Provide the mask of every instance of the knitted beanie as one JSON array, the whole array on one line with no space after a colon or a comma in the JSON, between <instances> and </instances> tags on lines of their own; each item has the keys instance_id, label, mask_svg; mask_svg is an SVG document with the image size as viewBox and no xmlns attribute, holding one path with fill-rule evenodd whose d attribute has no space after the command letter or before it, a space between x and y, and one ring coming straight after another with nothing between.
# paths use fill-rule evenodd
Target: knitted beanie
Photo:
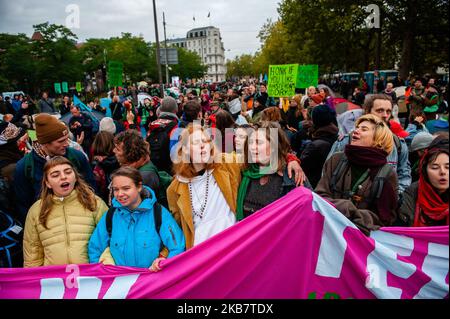
<instances>
[{"instance_id":1,"label":"knitted beanie","mask_svg":"<svg viewBox=\"0 0 450 319\"><path fill-rule=\"evenodd\" d=\"M55 117L49 114L42 113L36 116L35 121L36 131L36 135L37 139L40 144L46 144L56 140L62 137L67 136L68 138L68 129L64 123L60 121Z\"/></svg>"}]
</instances>

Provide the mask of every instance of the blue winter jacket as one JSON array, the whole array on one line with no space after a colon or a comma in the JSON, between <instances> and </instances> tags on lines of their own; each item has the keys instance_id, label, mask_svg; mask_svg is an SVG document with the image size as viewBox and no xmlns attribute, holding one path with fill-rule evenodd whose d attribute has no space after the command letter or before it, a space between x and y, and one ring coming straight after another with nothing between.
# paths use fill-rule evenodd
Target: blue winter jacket
<instances>
[{"instance_id":1,"label":"blue winter jacket","mask_svg":"<svg viewBox=\"0 0 450 319\"><path fill-rule=\"evenodd\" d=\"M116 209L112 221L112 233L110 239L106 227L106 213L104 214L93 233L90 239L88 247L88 251L90 263L98 263L101 255L109 245L110 251L116 265L143 268L149 268L154 260L158 258L162 245L166 247L169 251L168 258L175 256L185 251L185 240L183 232L171 214L166 208L162 207L162 213L160 233L158 234L155 227L153 210L156 199L154 192L148 187L144 186L146 195L140 205L133 212L124 207L114 198L112 204Z\"/></svg>"}]
</instances>

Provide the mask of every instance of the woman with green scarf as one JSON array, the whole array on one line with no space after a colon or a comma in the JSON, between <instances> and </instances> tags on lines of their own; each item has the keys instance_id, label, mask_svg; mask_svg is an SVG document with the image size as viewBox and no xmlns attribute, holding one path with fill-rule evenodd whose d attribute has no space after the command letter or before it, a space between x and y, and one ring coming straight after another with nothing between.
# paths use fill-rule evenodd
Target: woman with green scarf
<instances>
[{"instance_id":1,"label":"woman with green scarf","mask_svg":"<svg viewBox=\"0 0 450 319\"><path fill-rule=\"evenodd\" d=\"M249 157L242 171L242 179L238 190L237 203L237 221L241 220L275 201L283 196L296 187L295 180L288 177L287 164L286 160L290 149L290 145L284 132L278 123L272 122L263 122L255 126L256 130L252 131L248 138L247 144Z\"/></svg>"},{"instance_id":2,"label":"woman with green scarf","mask_svg":"<svg viewBox=\"0 0 450 319\"><path fill-rule=\"evenodd\" d=\"M182 133L172 158L174 162L174 178L167 190L167 196L169 209L182 229L186 239L186 249L190 249L231 226L236 222L237 211L236 206L238 189L241 181L241 173L242 163L247 157L243 158L235 153L219 153L208 132L205 128L190 124ZM289 162L289 169L295 174L300 184L303 180L304 176L296 157L283 150L283 163ZM285 145L285 139L282 144Z\"/></svg>"}]
</instances>

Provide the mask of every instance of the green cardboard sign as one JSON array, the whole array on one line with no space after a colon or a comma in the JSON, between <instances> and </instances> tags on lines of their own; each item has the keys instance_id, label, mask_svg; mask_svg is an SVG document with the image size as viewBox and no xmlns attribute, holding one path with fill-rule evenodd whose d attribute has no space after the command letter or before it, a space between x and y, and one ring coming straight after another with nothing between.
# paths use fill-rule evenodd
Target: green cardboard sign
<instances>
[{"instance_id":1,"label":"green cardboard sign","mask_svg":"<svg viewBox=\"0 0 450 319\"><path fill-rule=\"evenodd\" d=\"M307 88L311 86L317 87L318 83L318 65L299 65L298 68L297 84L296 87L299 88Z\"/></svg>"},{"instance_id":2,"label":"green cardboard sign","mask_svg":"<svg viewBox=\"0 0 450 319\"><path fill-rule=\"evenodd\" d=\"M268 88L268 95L272 97L290 97L294 95L296 86L298 69L298 64L288 64L284 65L269 65Z\"/></svg>"},{"instance_id":3,"label":"green cardboard sign","mask_svg":"<svg viewBox=\"0 0 450 319\"><path fill-rule=\"evenodd\" d=\"M119 61L109 61L108 66L108 83L109 87L113 87L122 86L123 78L122 79L123 71L123 63Z\"/></svg>"},{"instance_id":4,"label":"green cardboard sign","mask_svg":"<svg viewBox=\"0 0 450 319\"><path fill-rule=\"evenodd\" d=\"M82 89L81 82L76 82L76 88L77 92L81 92Z\"/></svg>"},{"instance_id":5,"label":"green cardboard sign","mask_svg":"<svg viewBox=\"0 0 450 319\"><path fill-rule=\"evenodd\" d=\"M54 86L55 94L60 94L62 93L61 84L62 83L54 83Z\"/></svg>"},{"instance_id":6,"label":"green cardboard sign","mask_svg":"<svg viewBox=\"0 0 450 319\"><path fill-rule=\"evenodd\" d=\"M62 82L62 92L64 93L68 93L68 83L66 82Z\"/></svg>"},{"instance_id":7,"label":"green cardboard sign","mask_svg":"<svg viewBox=\"0 0 450 319\"><path fill-rule=\"evenodd\" d=\"M28 131L27 129L28 136L30 137L31 141L35 141L37 140L36 131L34 130L29 129Z\"/></svg>"}]
</instances>

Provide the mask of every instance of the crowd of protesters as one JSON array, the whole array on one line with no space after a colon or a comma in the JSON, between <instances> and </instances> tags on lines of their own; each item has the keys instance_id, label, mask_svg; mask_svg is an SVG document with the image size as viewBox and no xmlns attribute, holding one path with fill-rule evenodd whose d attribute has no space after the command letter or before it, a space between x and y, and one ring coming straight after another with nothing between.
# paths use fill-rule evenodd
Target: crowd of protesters
<instances>
[{"instance_id":1,"label":"crowd of protesters","mask_svg":"<svg viewBox=\"0 0 450 319\"><path fill-rule=\"evenodd\" d=\"M17 95L12 100L0 98L0 188L0 212L24 228L18 252L0 253L0 267L31 267L61 264L99 263L148 268L153 271L161 270L159 263L197 245L282 197L296 187L307 187L326 199L366 234L385 226L415 227L449 225L448 193L449 181L448 108L445 93L430 80L417 78L404 92L405 112L395 112L399 98L394 89L399 83L389 83L375 94L369 94L363 83L346 96L361 109L341 110L334 90L326 85L314 86L283 100L268 95L266 83L251 82L187 85L178 90L162 91L158 85L142 89L130 88L123 91L121 96L112 92L109 107L100 106L98 99L85 102L89 108L106 115L97 120L66 95L58 106L44 92L39 101ZM150 96L139 102L137 96L140 91ZM60 116L70 116L67 124L60 120ZM35 139L28 136L29 131L35 131Z\"/></svg>"}]
</instances>

